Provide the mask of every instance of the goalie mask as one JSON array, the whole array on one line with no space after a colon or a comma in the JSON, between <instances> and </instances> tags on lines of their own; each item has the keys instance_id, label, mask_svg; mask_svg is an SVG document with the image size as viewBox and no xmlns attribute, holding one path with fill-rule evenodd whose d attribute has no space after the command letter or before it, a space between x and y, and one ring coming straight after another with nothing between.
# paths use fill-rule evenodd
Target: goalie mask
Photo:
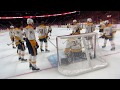
<instances>
[{"instance_id":1,"label":"goalie mask","mask_svg":"<svg viewBox=\"0 0 120 90\"><path fill-rule=\"evenodd\" d=\"M33 19L29 18L27 20L27 24L33 24L34 23Z\"/></svg>"}]
</instances>

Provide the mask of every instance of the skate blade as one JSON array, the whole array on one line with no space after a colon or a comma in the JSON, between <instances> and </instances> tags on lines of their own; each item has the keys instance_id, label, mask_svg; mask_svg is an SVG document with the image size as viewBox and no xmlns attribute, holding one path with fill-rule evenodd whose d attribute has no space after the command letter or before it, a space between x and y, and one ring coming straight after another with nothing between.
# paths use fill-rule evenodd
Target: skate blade
<instances>
[{"instance_id":1,"label":"skate blade","mask_svg":"<svg viewBox=\"0 0 120 90\"><path fill-rule=\"evenodd\" d=\"M116 50L112 50L110 51L114 51Z\"/></svg>"},{"instance_id":2,"label":"skate blade","mask_svg":"<svg viewBox=\"0 0 120 90\"><path fill-rule=\"evenodd\" d=\"M21 61L21 63L24 63L29 61Z\"/></svg>"},{"instance_id":3,"label":"skate blade","mask_svg":"<svg viewBox=\"0 0 120 90\"><path fill-rule=\"evenodd\" d=\"M40 69L38 70L32 70L33 72L37 72L42 71Z\"/></svg>"}]
</instances>

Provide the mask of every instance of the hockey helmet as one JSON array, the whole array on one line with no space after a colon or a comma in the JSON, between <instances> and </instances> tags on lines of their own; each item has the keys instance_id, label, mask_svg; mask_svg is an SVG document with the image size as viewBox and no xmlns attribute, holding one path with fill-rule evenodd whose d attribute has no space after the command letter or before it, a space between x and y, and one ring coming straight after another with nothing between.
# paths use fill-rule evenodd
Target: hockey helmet
<instances>
[{"instance_id":1,"label":"hockey helmet","mask_svg":"<svg viewBox=\"0 0 120 90\"><path fill-rule=\"evenodd\" d=\"M29 18L27 20L27 24L33 24L34 23L33 19Z\"/></svg>"},{"instance_id":2,"label":"hockey helmet","mask_svg":"<svg viewBox=\"0 0 120 90\"><path fill-rule=\"evenodd\" d=\"M15 27L12 25L9 27L12 29Z\"/></svg>"},{"instance_id":3,"label":"hockey helmet","mask_svg":"<svg viewBox=\"0 0 120 90\"><path fill-rule=\"evenodd\" d=\"M74 23L76 23L78 21L74 19L73 22Z\"/></svg>"},{"instance_id":4,"label":"hockey helmet","mask_svg":"<svg viewBox=\"0 0 120 90\"><path fill-rule=\"evenodd\" d=\"M92 20L93 19L89 18L88 17L87 22L92 22Z\"/></svg>"}]
</instances>

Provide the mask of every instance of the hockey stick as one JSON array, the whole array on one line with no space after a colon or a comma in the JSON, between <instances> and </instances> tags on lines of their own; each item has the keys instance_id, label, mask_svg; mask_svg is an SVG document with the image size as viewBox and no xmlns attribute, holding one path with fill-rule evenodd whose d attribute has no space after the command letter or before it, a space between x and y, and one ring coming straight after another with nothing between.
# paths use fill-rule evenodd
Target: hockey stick
<instances>
[{"instance_id":1,"label":"hockey stick","mask_svg":"<svg viewBox=\"0 0 120 90\"><path fill-rule=\"evenodd\" d=\"M48 41L56 48L57 48L56 45L51 42L49 38Z\"/></svg>"},{"instance_id":2,"label":"hockey stick","mask_svg":"<svg viewBox=\"0 0 120 90\"><path fill-rule=\"evenodd\" d=\"M8 43L10 44L6 44L9 46L13 43Z\"/></svg>"},{"instance_id":3,"label":"hockey stick","mask_svg":"<svg viewBox=\"0 0 120 90\"><path fill-rule=\"evenodd\" d=\"M12 25L14 25L10 22L9 20L9 24Z\"/></svg>"}]
</instances>

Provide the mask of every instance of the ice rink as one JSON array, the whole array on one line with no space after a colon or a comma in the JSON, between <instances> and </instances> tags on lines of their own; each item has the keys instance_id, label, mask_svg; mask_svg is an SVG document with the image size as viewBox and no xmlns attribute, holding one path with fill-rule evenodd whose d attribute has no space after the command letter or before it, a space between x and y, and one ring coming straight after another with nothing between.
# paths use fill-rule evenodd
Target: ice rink
<instances>
[{"instance_id":1,"label":"ice rink","mask_svg":"<svg viewBox=\"0 0 120 90\"><path fill-rule=\"evenodd\" d=\"M62 35L67 35L71 33L72 32L71 29L69 30L66 28L58 28L54 27L53 30L52 36L50 36L50 41L53 43L48 42L48 47L51 52L49 53L44 53L46 52L41 53L40 50L41 49L38 49L37 64L37 66L42 70L38 72L31 72L33 71L29 69L29 62L21 63L22 62L18 61L18 57L16 51L16 49L13 49L12 46L8 46L7 44L12 42L10 40L8 31L4 32L0 32L0 79L120 79L120 69L119 71L120 65L120 33L119 28L117 31L115 35L115 37L114 41L116 46L116 50L114 51L110 51L111 47L111 46L108 40L107 47L103 49L101 48L103 44L104 39L98 39L98 42L100 47L102 51L102 56L105 58L109 65L106 68L102 69L92 72L76 76L70 76L72 77L65 76L59 73L56 66L51 63L48 59L49 56L57 53L55 46L52 45L52 43L56 45L56 37ZM25 57L26 58L28 58L28 52L26 48ZM99 35L99 31L97 28L95 32L97 32ZM37 40L39 44L40 44L38 40ZM81 31L84 32L84 30ZM37 33L36 36L37 38Z\"/></svg>"}]
</instances>

